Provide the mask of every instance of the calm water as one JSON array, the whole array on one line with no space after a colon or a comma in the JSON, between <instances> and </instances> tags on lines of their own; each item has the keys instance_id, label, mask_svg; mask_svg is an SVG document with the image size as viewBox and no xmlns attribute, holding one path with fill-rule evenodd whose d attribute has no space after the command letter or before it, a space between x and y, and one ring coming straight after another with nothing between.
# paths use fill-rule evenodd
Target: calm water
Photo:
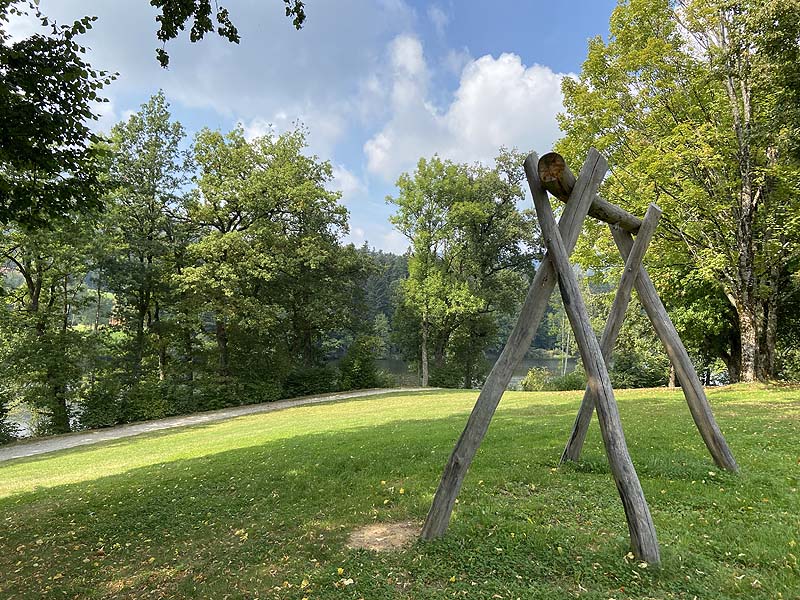
<instances>
[{"instance_id":1,"label":"calm water","mask_svg":"<svg viewBox=\"0 0 800 600\"><path fill-rule=\"evenodd\" d=\"M545 368L556 374L562 374L563 360L558 358L530 358L526 357L514 371L509 387L514 388L532 367ZM383 359L376 361L379 368L397 377L399 385L412 386L419 384L419 374L415 371L409 371L408 367L405 362L399 359ZM567 374L575 369L577 359L571 356L567 363ZM488 356L487 360L492 364L496 361L497 356Z\"/></svg>"}]
</instances>

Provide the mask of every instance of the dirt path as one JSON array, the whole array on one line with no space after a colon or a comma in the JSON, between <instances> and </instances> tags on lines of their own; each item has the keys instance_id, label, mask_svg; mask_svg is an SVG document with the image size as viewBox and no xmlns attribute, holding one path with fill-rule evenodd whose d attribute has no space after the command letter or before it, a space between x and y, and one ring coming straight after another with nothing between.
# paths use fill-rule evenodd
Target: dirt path
<instances>
[{"instance_id":1,"label":"dirt path","mask_svg":"<svg viewBox=\"0 0 800 600\"><path fill-rule=\"evenodd\" d=\"M15 443L5 447L0 447L0 462L86 445L108 440L113 440L166 429L214 422L246 415L271 412L288 408L320 403L398 392L429 391L433 388L404 388L400 389L374 389L306 397L260 404L243 406L125 425L104 429L86 431Z\"/></svg>"}]
</instances>

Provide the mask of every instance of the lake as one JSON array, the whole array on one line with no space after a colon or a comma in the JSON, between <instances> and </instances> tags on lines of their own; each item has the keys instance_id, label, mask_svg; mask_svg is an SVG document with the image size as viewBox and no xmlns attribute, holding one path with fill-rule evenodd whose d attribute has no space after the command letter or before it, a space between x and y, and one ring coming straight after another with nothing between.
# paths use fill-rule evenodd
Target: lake
<instances>
[{"instance_id":1,"label":"lake","mask_svg":"<svg viewBox=\"0 0 800 600\"><path fill-rule=\"evenodd\" d=\"M532 367L545 368L556 374L561 374L563 367L563 359L551 357L530 357L526 356L516 368L508 388L515 388ZM391 374L397 378L399 386L414 386L419 385L419 374L415 371L410 371L405 361L398 359L380 359L376 361L378 368ZM567 362L567 374L575 369L577 362L577 357L570 357ZM489 355L486 360L493 365L499 355Z\"/></svg>"}]
</instances>

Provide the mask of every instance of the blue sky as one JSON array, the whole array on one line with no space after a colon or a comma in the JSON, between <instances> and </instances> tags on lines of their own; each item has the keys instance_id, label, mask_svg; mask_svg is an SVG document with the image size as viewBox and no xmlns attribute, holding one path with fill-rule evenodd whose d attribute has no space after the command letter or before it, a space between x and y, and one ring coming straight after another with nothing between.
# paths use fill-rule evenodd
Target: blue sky
<instances>
[{"instance_id":1,"label":"blue sky","mask_svg":"<svg viewBox=\"0 0 800 600\"><path fill-rule=\"evenodd\" d=\"M296 32L284 15L280 0L229 0L225 3L243 39L237 46L213 36L195 45L183 39L169 43L170 69L162 70L155 59L155 11L146 0L41 0L42 12L64 23L89 13L100 17L92 31L84 37L93 65L120 73L116 82L104 91L108 98L98 128L106 129L135 110L160 88L164 90L175 118L182 122L191 136L203 126L228 130L240 122L249 136L284 130L299 120L308 128L311 151L333 163L336 187L350 212L351 241L398 252L407 247L404 239L387 222L393 208L384 202L399 174L412 169L420 156L438 155L458 161L489 163L501 145L547 152L559 135L555 116L561 109L560 78L579 71L590 37L606 35L615 0L413 2L402 0L307 0L307 26ZM29 25L19 21L11 32L24 36Z\"/></svg>"}]
</instances>

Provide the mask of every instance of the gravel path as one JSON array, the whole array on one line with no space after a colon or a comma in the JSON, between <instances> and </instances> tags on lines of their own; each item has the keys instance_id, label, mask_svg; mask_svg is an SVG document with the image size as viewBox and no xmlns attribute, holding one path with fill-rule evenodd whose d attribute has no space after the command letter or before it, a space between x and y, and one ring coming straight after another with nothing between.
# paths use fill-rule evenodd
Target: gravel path
<instances>
[{"instance_id":1,"label":"gravel path","mask_svg":"<svg viewBox=\"0 0 800 600\"><path fill-rule=\"evenodd\" d=\"M433 388L404 388L400 389L374 389L307 397L224 409L119 426L111 428L78 432L74 433L15 443L0 448L0 462L86 445L138 435L144 433L178 427L214 422L252 414L271 412L293 407L398 392L429 391Z\"/></svg>"}]
</instances>

